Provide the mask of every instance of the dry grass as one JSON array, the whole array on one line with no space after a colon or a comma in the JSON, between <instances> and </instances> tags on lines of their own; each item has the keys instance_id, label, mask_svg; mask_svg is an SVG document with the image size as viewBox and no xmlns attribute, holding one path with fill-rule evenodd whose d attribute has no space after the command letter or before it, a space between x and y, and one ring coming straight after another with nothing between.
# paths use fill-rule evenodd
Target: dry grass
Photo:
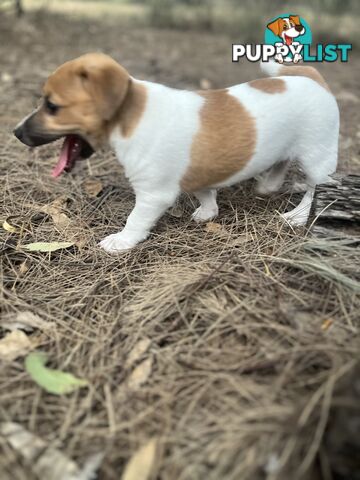
<instances>
[{"instance_id":1,"label":"dry grass","mask_svg":"<svg viewBox=\"0 0 360 480\"><path fill-rule=\"evenodd\" d=\"M99 153L93 161L79 165L76 172L55 182L48 176L59 146L44 147L30 154L9 135L10 126L30 107L45 69L98 43L116 48L117 29L92 25L88 28L97 28L96 38L84 34L79 45L73 46L80 25L67 22L67 39L61 43L65 23L57 17L58 32L52 23L38 26L33 36L33 51L26 57L21 41L7 33L14 41L7 57L7 70L14 76L11 84L2 85L1 93L5 108L1 115L7 128L1 131L0 168L2 190L1 209L3 218L13 214L25 224L21 236L1 231L3 284L1 288L2 311L8 315L27 309L56 324L56 329L49 331L42 349L48 352L53 365L90 380L90 389L59 398L45 393L35 386L24 370L23 359L0 366L0 419L17 421L81 463L91 452L106 451L99 479L117 480L131 454L151 436L158 436L163 447L157 478L164 480L235 480L324 478L332 450L323 444L323 435L330 416L334 390L357 361L360 298L359 251L342 240L317 240L304 230L294 232L279 221L277 211L283 211L291 199L285 194L273 199L256 198L250 184L225 190L220 196L221 228L212 232L191 222L192 198L181 198L177 215L166 214L147 241L129 253L111 257L95 245L104 236L117 230L124 222L133 202L133 194L110 154ZM135 344L144 337L151 340L150 350L143 358L153 358L153 367L147 382L134 392L126 384L132 369L125 364ZM2 439L1 480L36 479L29 466ZM81 246L50 254L26 253L20 245L39 240L77 240ZM68 229L58 231L48 215L39 216L35 207L48 204L62 196L65 200L64 211L72 221ZM82 183L89 173L103 183L104 189L96 198L88 197ZM143 61L146 76L147 55L135 57L135 71ZM122 40L139 37L145 32L125 32ZM49 46L41 51L43 35L49 37ZM20 275L19 267L25 260L28 270ZM315 469L320 454L322 475ZM190 75L178 83L193 81Z\"/></svg>"}]
</instances>

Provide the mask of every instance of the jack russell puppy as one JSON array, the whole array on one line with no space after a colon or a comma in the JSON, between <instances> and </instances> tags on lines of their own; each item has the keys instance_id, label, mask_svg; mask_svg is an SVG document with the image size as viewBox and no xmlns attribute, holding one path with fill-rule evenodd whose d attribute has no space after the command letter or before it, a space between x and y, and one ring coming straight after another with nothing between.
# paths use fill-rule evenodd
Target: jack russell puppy
<instances>
[{"instance_id":1,"label":"jack russell puppy","mask_svg":"<svg viewBox=\"0 0 360 480\"><path fill-rule=\"evenodd\" d=\"M178 90L155 83L135 79L111 57L98 53L90 53L61 65L47 80L43 88L43 99L40 106L18 124L14 131L17 138L32 148L65 137L58 162L51 175L55 177L70 169L78 159L87 158L96 150L105 145L113 148L135 192L136 201L123 230L106 237L99 244L106 252L117 252L131 248L148 237L151 229L168 208L172 206L181 192L193 193L200 203L192 218L198 222L210 220L218 214L216 190L259 175L258 192L264 194L275 192L282 186L290 161L296 160L306 176L306 192L298 207L281 216L294 226L306 224L308 218L316 184L328 182L337 165L339 114L337 104L322 76L312 67L285 67L272 62L263 64L264 72L276 78L265 78L219 90L197 91Z\"/></svg>"}]
</instances>

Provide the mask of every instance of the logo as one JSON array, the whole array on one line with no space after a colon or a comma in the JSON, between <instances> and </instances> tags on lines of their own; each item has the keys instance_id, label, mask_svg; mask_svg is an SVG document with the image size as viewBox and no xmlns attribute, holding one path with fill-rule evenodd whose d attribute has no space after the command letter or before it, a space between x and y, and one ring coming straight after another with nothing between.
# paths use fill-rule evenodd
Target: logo
<instances>
[{"instance_id":1,"label":"logo","mask_svg":"<svg viewBox=\"0 0 360 480\"><path fill-rule=\"evenodd\" d=\"M278 17L270 22L267 26L265 32L265 44L269 45L273 45L278 49L275 58L279 63L288 62L297 63L304 58L301 53L304 45L310 46L312 41L312 34L309 26L305 21L297 15L286 16Z\"/></svg>"},{"instance_id":2,"label":"logo","mask_svg":"<svg viewBox=\"0 0 360 480\"><path fill-rule=\"evenodd\" d=\"M267 62L273 57L278 63L318 62L333 62L339 60L347 63L349 54L352 49L352 44L318 44L312 47L312 33L309 25L304 18L294 14L283 14L270 20L265 29L264 40L264 44L233 44L232 49L232 61L237 62L244 57L252 62L263 61Z\"/></svg>"}]
</instances>

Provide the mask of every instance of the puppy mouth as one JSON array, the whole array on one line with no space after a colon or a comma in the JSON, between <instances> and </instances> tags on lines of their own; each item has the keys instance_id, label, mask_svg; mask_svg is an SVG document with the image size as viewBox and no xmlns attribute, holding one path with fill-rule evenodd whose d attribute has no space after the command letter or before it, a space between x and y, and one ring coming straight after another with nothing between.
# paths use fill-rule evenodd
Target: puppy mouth
<instances>
[{"instance_id":1,"label":"puppy mouth","mask_svg":"<svg viewBox=\"0 0 360 480\"><path fill-rule=\"evenodd\" d=\"M73 134L65 136L58 161L51 174L54 178L58 177L64 172L70 172L75 165L76 161L86 159L90 157L94 152L94 150L89 143L80 136L78 135Z\"/></svg>"},{"instance_id":2,"label":"puppy mouth","mask_svg":"<svg viewBox=\"0 0 360 480\"><path fill-rule=\"evenodd\" d=\"M293 38L285 34L284 33L285 41L287 46L291 45L293 41Z\"/></svg>"}]
</instances>

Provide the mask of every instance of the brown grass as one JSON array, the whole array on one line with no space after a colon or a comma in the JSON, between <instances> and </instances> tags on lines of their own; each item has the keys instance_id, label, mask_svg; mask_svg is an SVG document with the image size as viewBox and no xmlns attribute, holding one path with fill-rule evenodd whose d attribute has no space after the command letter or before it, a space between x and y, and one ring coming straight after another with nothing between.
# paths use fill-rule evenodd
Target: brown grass
<instances>
[{"instance_id":1,"label":"brown grass","mask_svg":"<svg viewBox=\"0 0 360 480\"><path fill-rule=\"evenodd\" d=\"M81 463L91 452L106 451L99 479L117 480L131 454L151 437L158 436L163 447L157 477L162 480L235 480L324 478L331 450L324 447L323 438L337 384L350 372L358 357L358 335L360 299L359 251L340 239L316 239L303 229L295 232L280 222L278 214L292 201L286 193L268 200L256 197L250 184L225 190L220 196L220 228L211 231L189 220L194 206L191 197L181 198L176 218L169 212L161 220L148 240L129 253L111 257L96 246L100 238L121 228L134 201L133 194L111 154L100 152L92 162L79 164L76 171L55 182L48 176L59 148L55 144L29 153L10 135L10 128L30 107L43 77L58 63L98 44L117 49L117 29L82 23L80 28L97 28L96 37L84 35L79 46L74 47L79 25L57 19L55 24L40 24L31 35L33 50L25 55L23 37L7 32L11 47L6 58L6 67L14 79L0 87L3 103L0 160L2 217L16 216L24 226L21 236L1 230L3 283L1 289L2 312L10 315L27 309L56 324L56 329L49 331L42 349L49 353L51 366L68 370L91 381L90 388L61 398L44 393L27 376L22 359L0 366L0 418L17 422ZM150 351L143 358L153 357L154 364L147 382L136 391L129 391L126 382L132 370L125 363L135 344L143 338L151 339ZM0 469L2 480L35 479L30 466L1 439ZM64 211L73 222L66 230L57 231L49 215L39 215L36 208L64 196ZM28 253L20 246L30 241L76 240L81 246L50 254ZM95 198L87 196L82 183L89 174L102 182L104 190ZM122 34L125 43L144 34L128 31ZM143 58L134 56L135 70L147 62L146 51ZM48 32L49 43L41 56L42 39ZM20 275L18 268L26 259L28 271ZM319 457L323 474L315 474ZM190 75L177 83L194 81ZM61 40L65 27L69 36ZM199 82L200 71L192 75Z\"/></svg>"}]
</instances>

